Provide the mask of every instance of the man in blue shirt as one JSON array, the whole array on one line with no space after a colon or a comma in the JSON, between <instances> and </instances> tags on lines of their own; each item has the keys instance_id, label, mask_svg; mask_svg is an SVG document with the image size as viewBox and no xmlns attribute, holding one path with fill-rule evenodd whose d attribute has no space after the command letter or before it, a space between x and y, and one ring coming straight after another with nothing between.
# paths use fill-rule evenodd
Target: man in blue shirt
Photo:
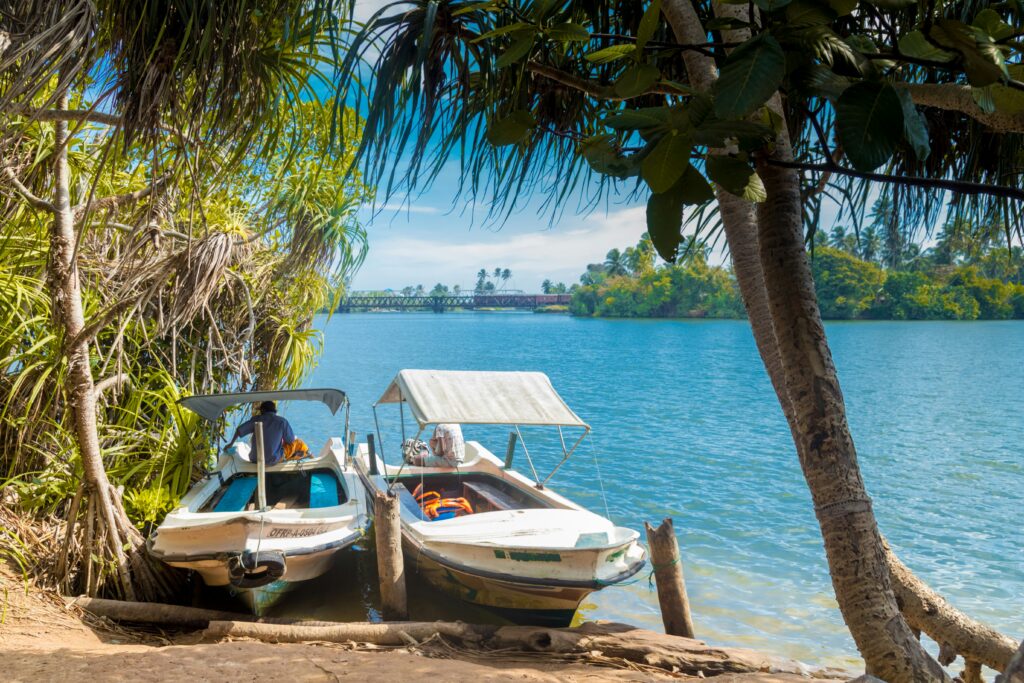
<instances>
[{"instance_id":1,"label":"man in blue shirt","mask_svg":"<svg viewBox=\"0 0 1024 683\"><path fill-rule=\"evenodd\" d=\"M263 425L264 446L268 465L274 464L281 460L284 454L284 445L295 441L295 435L288 421L284 418L277 415L275 402L271 401L264 401L260 406L260 414L249 419L239 425L226 448L230 448L239 437L254 434L254 424L258 422ZM253 456L255 460L255 447Z\"/></svg>"}]
</instances>

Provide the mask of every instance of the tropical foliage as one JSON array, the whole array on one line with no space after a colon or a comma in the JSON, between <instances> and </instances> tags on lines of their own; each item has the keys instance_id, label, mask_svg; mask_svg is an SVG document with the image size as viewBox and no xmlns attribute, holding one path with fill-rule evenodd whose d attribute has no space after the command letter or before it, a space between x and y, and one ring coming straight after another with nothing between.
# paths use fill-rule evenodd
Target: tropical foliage
<instances>
[{"instance_id":1,"label":"tropical foliage","mask_svg":"<svg viewBox=\"0 0 1024 683\"><path fill-rule=\"evenodd\" d=\"M354 211L370 194L347 156L331 145L359 135L360 121L337 101L321 101L324 31L320 9L301 2L219 3L214 7L153 3L31 2L15 3L0 19L0 343L0 477L8 501L17 501L22 511L66 519L60 552L43 557L42 575L75 592L153 595L168 579L146 571L135 526L152 525L183 494L209 456L213 429L175 403L183 394L298 384L315 363L321 341L311 319L340 295L364 251L365 237ZM67 242L61 225L74 236L67 268L54 261ZM82 331L74 332L68 301L82 309ZM90 439L98 440L98 463Z\"/></svg>"}]
</instances>

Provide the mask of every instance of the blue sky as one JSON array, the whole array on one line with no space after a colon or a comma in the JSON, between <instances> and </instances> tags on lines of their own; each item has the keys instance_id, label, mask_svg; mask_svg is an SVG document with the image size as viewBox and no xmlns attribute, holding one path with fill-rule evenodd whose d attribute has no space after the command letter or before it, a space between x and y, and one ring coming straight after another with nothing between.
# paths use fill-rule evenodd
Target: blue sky
<instances>
[{"instance_id":1,"label":"blue sky","mask_svg":"<svg viewBox=\"0 0 1024 683\"><path fill-rule=\"evenodd\" d=\"M423 285L428 289L438 282L472 289L479 269L509 268L513 275L507 286L536 293L545 278L570 284L577 281L588 263L602 261L609 250L634 245L646 228L643 202L613 202L606 208L583 216L568 210L558 220L552 221L550 215L540 215L535 201L498 226L484 224L486 210L478 207L475 213L466 207L466 199L457 197L457 168L451 168L440 175L429 190L406 203L398 195L374 211L365 208L360 216L369 235L369 249L365 263L353 278L351 290L379 289ZM365 20L377 9L388 3L384 0L358 0L356 11L356 20Z\"/></svg>"}]
</instances>

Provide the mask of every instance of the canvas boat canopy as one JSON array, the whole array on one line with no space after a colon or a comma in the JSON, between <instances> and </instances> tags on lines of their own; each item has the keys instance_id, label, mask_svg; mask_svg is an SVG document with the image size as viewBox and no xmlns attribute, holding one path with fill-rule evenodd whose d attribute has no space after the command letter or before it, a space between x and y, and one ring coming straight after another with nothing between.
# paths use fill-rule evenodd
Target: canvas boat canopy
<instances>
[{"instance_id":1,"label":"canvas boat canopy","mask_svg":"<svg viewBox=\"0 0 1024 683\"><path fill-rule=\"evenodd\" d=\"M326 388L327 389L308 389L244 392L189 396L179 400L179 404L206 419L214 422L230 407L243 404L258 403L265 401L312 401L324 403L334 415L347 399L345 394L342 390Z\"/></svg>"},{"instance_id":2,"label":"canvas boat canopy","mask_svg":"<svg viewBox=\"0 0 1024 683\"><path fill-rule=\"evenodd\" d=\"M403 370L395 377L376 404L406 402L420 427L437 423L536 425L590 428L568 406L554 389L548 376L539 372L502 372L415 370Z\"/></svg>"}]
</instances>

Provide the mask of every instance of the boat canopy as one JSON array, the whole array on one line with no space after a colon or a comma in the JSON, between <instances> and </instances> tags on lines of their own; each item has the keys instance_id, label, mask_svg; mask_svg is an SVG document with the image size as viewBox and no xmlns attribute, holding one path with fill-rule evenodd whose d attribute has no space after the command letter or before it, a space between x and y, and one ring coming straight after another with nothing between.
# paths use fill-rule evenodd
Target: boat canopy
<instances>
[{"instance_id":1,"label":"boat canopy","mask_svg":"<svg viewBox=\"0 0 1024 683\"><path fill-rule=\"evenodd\" d=\"M491 372L469 371L415 370L406 369L399 372L376 404L406 402L420 427L440 423L534 425L580 427L589 430L589 426L574 413L554 389L549 378L542 372Z\"/></svg>"},{"instance_id":2,"label":"boat canopy","mask_svg":"<svg viewBox=\"0 0 1024 683\"><path fill-rule=\"evenodd\" d=\"M347 399L345 392L337 389L308 389L242 392L190 396L179 400L179 404L211 422L217 420L226 409L240 404L259 403L266 401L316 401L325 404L334 415Z\"/></svg>"}]
</instances>

